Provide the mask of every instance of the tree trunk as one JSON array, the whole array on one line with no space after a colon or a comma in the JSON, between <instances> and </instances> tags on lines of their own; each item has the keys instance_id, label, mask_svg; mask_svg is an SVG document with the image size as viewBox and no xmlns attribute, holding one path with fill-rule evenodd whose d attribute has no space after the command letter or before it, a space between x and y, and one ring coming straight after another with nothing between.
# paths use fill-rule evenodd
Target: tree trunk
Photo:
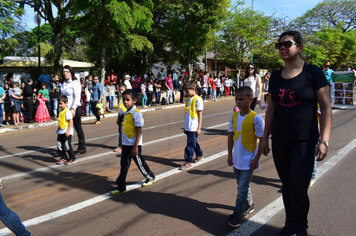
<instances>
[{"instance_id":1,"label":"tree trunk","mask_svg":"<svg viewBox=\"0 0 356 236\"><path fill-rule=\"evenodd\" d=\"M54 29L54 51L55 55L54 60L54 72L60 72L63 66L63 40L61 30L61 26L57 25L56 26Z\"/></svg>"},{"instance_id":2,"label":"tree trunk","mask_svg":"<svg viewBox=\"0 0 356 236\"><path fill-rule=\"evenodd\" d=\"M106 94L105 83L105 78L106 70L105 72L106 56L106 41L103 37L101 40L100 61L100 69L101 73L100 78L100 82L102 86L103 89L102 102L104 105L105 108L106 106L105 102L106 102L105 96Z\"/></svg>"}]
</instances>

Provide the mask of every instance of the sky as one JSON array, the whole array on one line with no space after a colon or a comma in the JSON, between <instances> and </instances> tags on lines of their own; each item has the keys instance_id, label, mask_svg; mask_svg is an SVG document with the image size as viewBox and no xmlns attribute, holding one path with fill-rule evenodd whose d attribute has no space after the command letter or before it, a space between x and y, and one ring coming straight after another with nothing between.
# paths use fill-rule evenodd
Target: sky
<instances>
[{"instance_id":1,"label":"sky","mask_svg":"<svg viewBox=\"0 0 356 236\"><path fill-rule=\"evenodd\" d=\"M253 1L253 9L257 11L262 11L268 16L273 15L273 13L275 17L284 17L288 16L292 20L302 15L314 7L319 3L323 1L321 0L263 0L245 0L245 7L251 7ZM33 29L36 25L34 18L35 15L33 9L25 5L26 16L22 21L23 26L27 30ZM236 2L239 0L232 0L231 2L233 6L236 6ZM45 22L42 18L42 24Z\"/></svg>"},{"instance_id":2,"label":"sky","mask_svg":"<svg viewBox=\"0 0 356 236\"><path fill-rule=\"evenodd\" d=\"M251 7L253 1L253 9L256 11L260 11L264 12L268 16L274 15L274 17L284 17L288 16L292 20L300 16L301 16L309 10L316 6L319 3L324 1L320 0L266 0L245 0L245 7ZM232 0L231 2L233 6L237 6L236 5L237 0Z\"/></svg>"}]
</instances>

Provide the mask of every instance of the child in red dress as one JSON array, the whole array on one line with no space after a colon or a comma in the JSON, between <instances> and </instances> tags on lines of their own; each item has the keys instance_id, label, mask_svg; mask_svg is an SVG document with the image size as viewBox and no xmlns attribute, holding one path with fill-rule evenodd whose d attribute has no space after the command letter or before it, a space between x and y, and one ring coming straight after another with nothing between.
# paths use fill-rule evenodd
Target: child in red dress
<instances>
[{"instance_id":1,"label":"child in red dress","mask_svg":"<svg viewBox=\"0 0 356 236\"><path fill-rule=\"evenodd\" d=\"M34 121L37 122L47 122L51 120L51 118L48 110L46 106L46 102L48 99L44 97L42 93L39 93L37 97L37 100L39 104L37 108L37 109Z\"/></svg>"}]
</instances>

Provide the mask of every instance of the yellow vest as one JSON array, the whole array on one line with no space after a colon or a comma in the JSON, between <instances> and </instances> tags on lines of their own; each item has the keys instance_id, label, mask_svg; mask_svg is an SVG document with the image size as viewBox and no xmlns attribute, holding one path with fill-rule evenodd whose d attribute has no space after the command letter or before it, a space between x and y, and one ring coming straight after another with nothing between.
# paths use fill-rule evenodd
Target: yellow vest
<instances>
[{"instance_id":1,"label":"yellow vest","mask_svg":"<svg viewBox=\"0 0 356 236\"><path fill-rule=\"evenodd\" d=\"M257 143L257 137L255 134L254 119L256 114L254 111L250 111L250 112L245 118L242 123L241 127L241 131L236 131L236 127L238 114L240 112L235 112L233 115L232 119L233 131L233 140L235 141L239 136L241 133L241 142L244 147L249 151L252 152L256 149Z\"/></svg>"},{"instance_id":2,"label":"yellow vest","mask_svg":"<svg viewBox=\"0 0 356 236\"><path fill-rule=\"evenodd\" d=\"M127 109L126 108L123 104L122 96L121 98L120 96L119 104L117 109L119 110L120 109L124 112L126 112Z\"/></svg>"},{"instance_id":3,"label":"yellow vest","mask_svg":"<svg viewBox=\"0 0 356 236\"><path fill-rule=\"evenodd\" d=\"M136 112L141 112L136 108L134 112L132 113L125 113L124 119L122 123L124 125L124 129L123 131L126 136L130 139L131 139L137 134L137 130L134 124L133 115Z\"/></svg>"},{"instance_id":4,"label":"yellow vest","mask_svg":"<svg viewBox=\"0 0 356 236\"><path fill-rule=\"evenodd\" d=\"M66 114L67 110L68 110L70 109L66 107L65 109L60 110L58 117L58 124L60 128L64 130L65 129L68 127L69 123L69 122L66 118Z\"/></svg>"},{"instance_id":5,"label":"yellow vest","mask_svg":"<svg viewBox=\"0 0 356 236\"><path fill-rule=\"evenodd\" d=\"M189 107L188 108L189 99L191 98L187 98L185 108L185 115L188 110L189 110L189 114L193 119L197 119L198 118L198 114L196 106L196 102L199 97L198 95L195 95L192 100Z\"/></svg>"}]
</instances>

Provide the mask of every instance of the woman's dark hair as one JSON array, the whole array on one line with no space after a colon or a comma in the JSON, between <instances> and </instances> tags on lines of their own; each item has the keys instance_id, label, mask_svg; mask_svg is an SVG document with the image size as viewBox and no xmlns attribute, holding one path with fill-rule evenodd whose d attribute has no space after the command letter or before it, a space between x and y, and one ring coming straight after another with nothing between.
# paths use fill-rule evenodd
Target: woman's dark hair
<instances>
[{"instance_id":1,"label":"woman's dark hair","mask_svg":"<svg viewBox=\"0 0 356 236\"><path fill-rule=\"evenodd\" d=\"M285 36L289 36L293 37L293 38L295 42L296 44L297 42L297 46L299 46L303 44L303 38L301 34L297 31L289 31L282 33L279 38L278 41L279 43L281 39L281 38Z\"/></svg>"},{"instance_id":2,"label":"woman's dark hair","mask_svg":"<svg viewBox=\"0 0 356 236\"><path fill-rule=\"evenodd\" d=\"M253 73L255 78L257 73L258 74L256 66L252 63L249 63L246 68L245 77L244 79L248 78L250 74L249 73L249 67L252 65L254 68Z\"/></svg>"},{"instance_id":3,"label":"woman's dark hair","mask_svg":"<svg viewBox=\"0 0 356 236\"><path fill-rule=\"evenodd\" d=\"M63 71L63 69L68 69L70 71L72 80L77 80L76 76L75 78L75 73L73 68L71 66L67 65L66 65L64 66L63 66L62 71L61 75L62 73L62 78L64 78Z\"/></svg>"}]
</instances>

